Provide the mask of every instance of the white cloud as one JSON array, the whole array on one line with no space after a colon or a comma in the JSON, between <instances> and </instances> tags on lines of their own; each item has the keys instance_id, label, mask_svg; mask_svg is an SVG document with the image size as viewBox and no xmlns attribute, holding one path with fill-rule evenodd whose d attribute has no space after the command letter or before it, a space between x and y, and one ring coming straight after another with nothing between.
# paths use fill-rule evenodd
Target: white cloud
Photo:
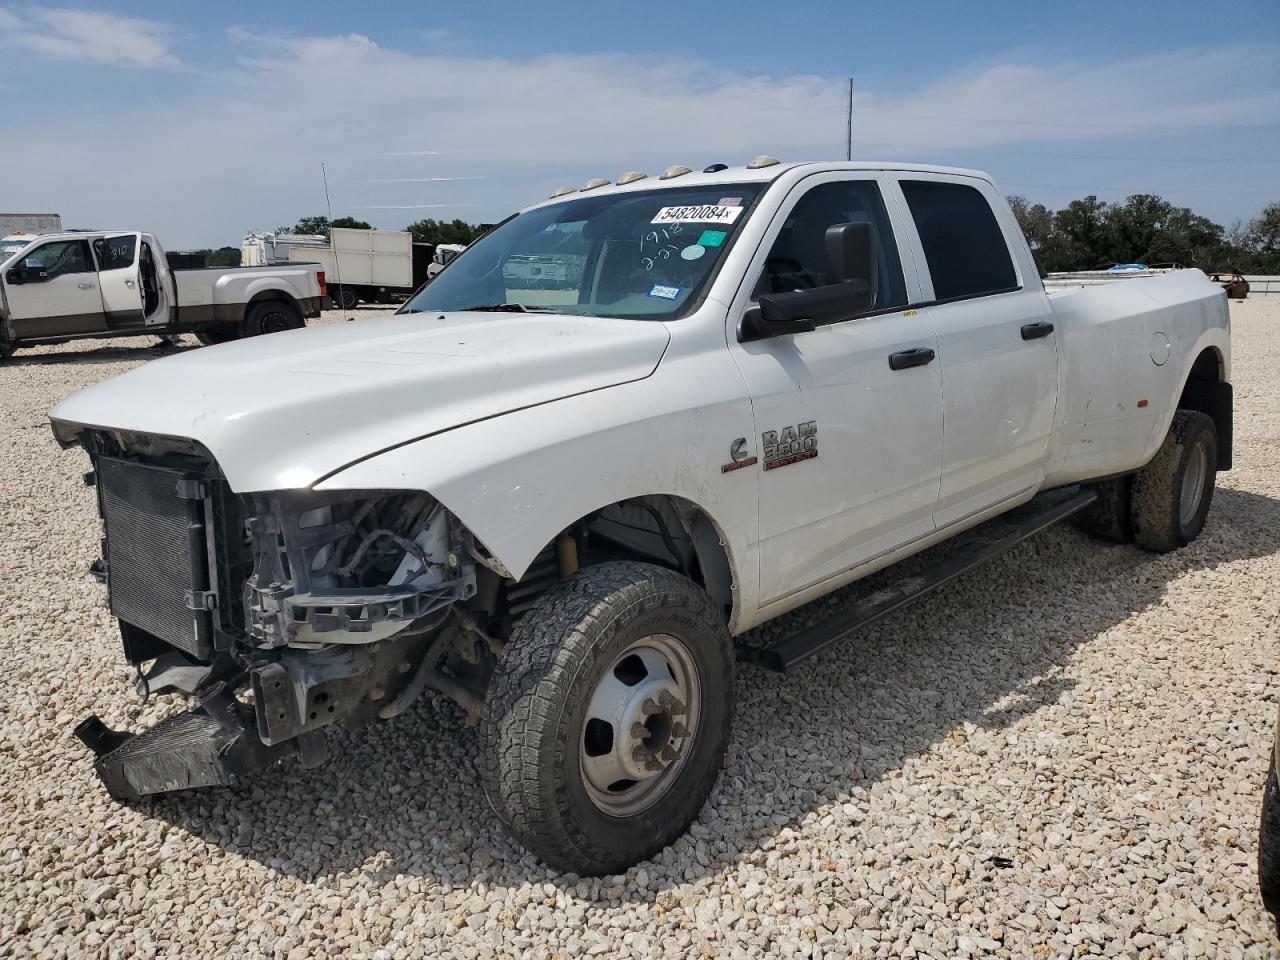
<instances>
[{"instance_id":1,"label":"white cloud","mask_svg":"<svg viewBox=\"0 0 1280 960\"><path fill-rule=\"evenodd\" d=\"M20 16L0 8L0 43L11 43L55 59L110 64L127 64L146 67L175 66L179 61L170 51L172 31L167 25L152 21L82 9L29 8Z\"/></svg>"},{"instance_id":2,"label":"white cloud","mask_svg":"<svg viewBox=\"0 0 1280 960\"><path fill-rule=\"evenodd\" d=\"M246 229L277 226L325 210L320 161L327 166L335 216L355 209L389 211L365 217L384 227L401 227L409 217L394 211L436 208L442 216L492 222L564 185L634 169L655 173L670 164L740 163L763 151L788 160L844 156L844 78L734 73L688 58L605 55L514 59L408 54L359 36L295 38L253 36L230 31L236 60L204 73L204 90L163 105L94 107L82 116L24 120L0 118L0 140L19 143L42 162L23 172L26 204L60 210L69 225L109 227L140 223L176 247L237 242ZM855 120L856 156L928 161L953 148L992 149L1032 140L1067 152L1066 142L1116 141L1107 151L1141 155L1152 140L1170 133L1159 125L1255 123L1280 111L1280 93L1260 73L1277 52L1271 47L1242 55L1238 49L1092 66L1009 64L976 68L888 96L858 93ZM129 130L128 153L136 162L112 165L109 182L84 177L83 158L119 150L122 130ZM1036 174L1050 162L1021 164Z\"/></svg>"}]
</instances>

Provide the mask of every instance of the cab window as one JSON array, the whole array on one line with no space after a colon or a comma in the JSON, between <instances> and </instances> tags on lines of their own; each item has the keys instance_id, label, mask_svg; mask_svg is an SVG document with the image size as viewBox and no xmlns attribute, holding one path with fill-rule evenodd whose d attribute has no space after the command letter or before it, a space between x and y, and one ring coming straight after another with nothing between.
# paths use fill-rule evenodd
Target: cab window
<instances>
[{"instance_id":1,"label":"cab window","mask_svg":"<svg viewBox=\"0 0 1280 960\"><path fill-rule=\"evenodd\" d=\"M105 238L94 243L99 256L101 270L123 269L134 265L136 253L136 237L132 235Z\"/></svg>"},{"instance_id":2,"label":"cab window","mask_svg":"<svg viewBox=\"0 0 1280 960\"><path fill-rule=\"evenodd\" d=\"M871 310L889 310L907 306L906 288L898 250L879 186L873 181L840 181L821 184L808 190L791 210L767 257L762 275L755 289L756 295L784 293L829 285L825 238L826 229L836 224L866 222L875 226L878 241L877 298Z\"/></svg>"},{"instance_id":3,"label":"cab window","mask_svg":"<svg viewBox=\"0 0 1280 960\"><path fill-rule=\"evenodd\" d=\"M935 300L943 301L963 299L1011 291L1019 287L1008 245L987 199L973 186L951 182L902 180L901 186L918 232L933 283Z\"/></svg>"},{"instance_id":4,"label":"cab window","mask_svg":"<svg viewBox=\"0 0 1280 960\"><path fill-rule=\"evenodd\" d=\"M23 260L23 266L29 271L39 271L45 275L42 279L51 280L66 274L92 273L94 270L86 241L80 240L66 240L47 243L32 250Z\"/></svg>"}]
</instances>

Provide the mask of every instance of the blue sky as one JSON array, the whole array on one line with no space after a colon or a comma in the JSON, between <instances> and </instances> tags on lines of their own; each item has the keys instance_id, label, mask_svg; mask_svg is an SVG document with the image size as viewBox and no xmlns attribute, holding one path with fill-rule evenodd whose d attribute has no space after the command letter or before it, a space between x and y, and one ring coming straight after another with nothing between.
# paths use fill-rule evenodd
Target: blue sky
<instances>
[{"instance_id":1,"label":"blue sky","mask_svg":"<svg viewBox=\"0 0 1280 960\"><path fill-rule=\"evenodd\" d=\"M274 227L323 210L320 162L326 163L335 210L393 229L424 216L492 221L566 183L675 163L741 162L760 151L791 159L843 156L845 77L855 78L854 157L958 164L990 170L1004 189L1055 206L1090 192L1112 201L1137 191L1156 192L1227 225L1280 198L1280 3L1235 2L1229 18L1192 3L853 3L774 2L605 4L469 2L465 4L349 3L102 4L75 9L0 2L0 142L5 156L0 211L61 212L67 225L153 229L170 248L238 243L245 230Z\"/></svg>"}]
</instances>

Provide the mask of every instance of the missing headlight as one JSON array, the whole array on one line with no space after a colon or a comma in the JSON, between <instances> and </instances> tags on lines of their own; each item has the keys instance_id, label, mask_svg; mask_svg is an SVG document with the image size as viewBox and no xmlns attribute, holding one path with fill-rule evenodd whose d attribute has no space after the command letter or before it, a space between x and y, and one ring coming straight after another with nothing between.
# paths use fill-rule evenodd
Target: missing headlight
<instances>
[{"instance_id":1,"label":"missing headlight","mask_svg":"<svg viewBox=\"0 0 1280 960\"><path fill-rule=\"evenodd\" d=\"M342 494L284 493L255 497L255 512L246 524L255 566L245 586L244 601L249 635L262 646L376 642L397 633L419 619L475 593L475 569L463 544L467 533L443 507L427 494L386 491Z\"/></svg>"}]
</instances>

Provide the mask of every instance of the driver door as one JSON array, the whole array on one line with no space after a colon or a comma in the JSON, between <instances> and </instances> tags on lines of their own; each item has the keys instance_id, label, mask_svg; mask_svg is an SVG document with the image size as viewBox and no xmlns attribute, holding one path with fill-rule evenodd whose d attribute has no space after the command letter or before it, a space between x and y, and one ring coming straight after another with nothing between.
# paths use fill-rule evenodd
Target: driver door
<instances>
[{"instance_id":1,"label":"driver door","mask_svg":"<svg viewBox=\"0 0 1280 960\"><path fill-rule=\"evenodd\" d=\"M825 286L828 281L824 236L828 226L850 222L870 222L878 238L877 295L870 312L812 330L741 343L731 329L729 347L749 387L757 427L747 449L759 459L760 596L762 607L784 602L813 588L826 589L849 572L935 531L932 516L937 501L942 459L942 394L939 364L931 361L939 340L927 313L908 306L920 300L920 285L911 261L900 256L901 215L886 205L886 181L881 175L819 174L799 182L784 202L750 267L750 291L739 291L729 317L740 318L756 295Z\"/></svg>"},{"instance_id":2,"label":"driver door","mask_svg":"<svg viewBox=\"0 0 1280 960\"><path fill-rule=\"evenodd\" d=\"M93 244L98 255L101 296L108 330L144 326L143 291L140 265L141 233L124 233L106 236Z\"/></svg>"},{"instance_id":3,"label":"driver door","mask_svg":"<svg viewBox=\"0 0 1280 960\"><path fill-rule=\"evenodd\" d=\"M12 337L22 339L92 332L105 329L103 307L88 241L81 239L49 240L32 249L20 260L14 261L5 272L5 293L9 308Z\"/></svg>"}]
</instances>

